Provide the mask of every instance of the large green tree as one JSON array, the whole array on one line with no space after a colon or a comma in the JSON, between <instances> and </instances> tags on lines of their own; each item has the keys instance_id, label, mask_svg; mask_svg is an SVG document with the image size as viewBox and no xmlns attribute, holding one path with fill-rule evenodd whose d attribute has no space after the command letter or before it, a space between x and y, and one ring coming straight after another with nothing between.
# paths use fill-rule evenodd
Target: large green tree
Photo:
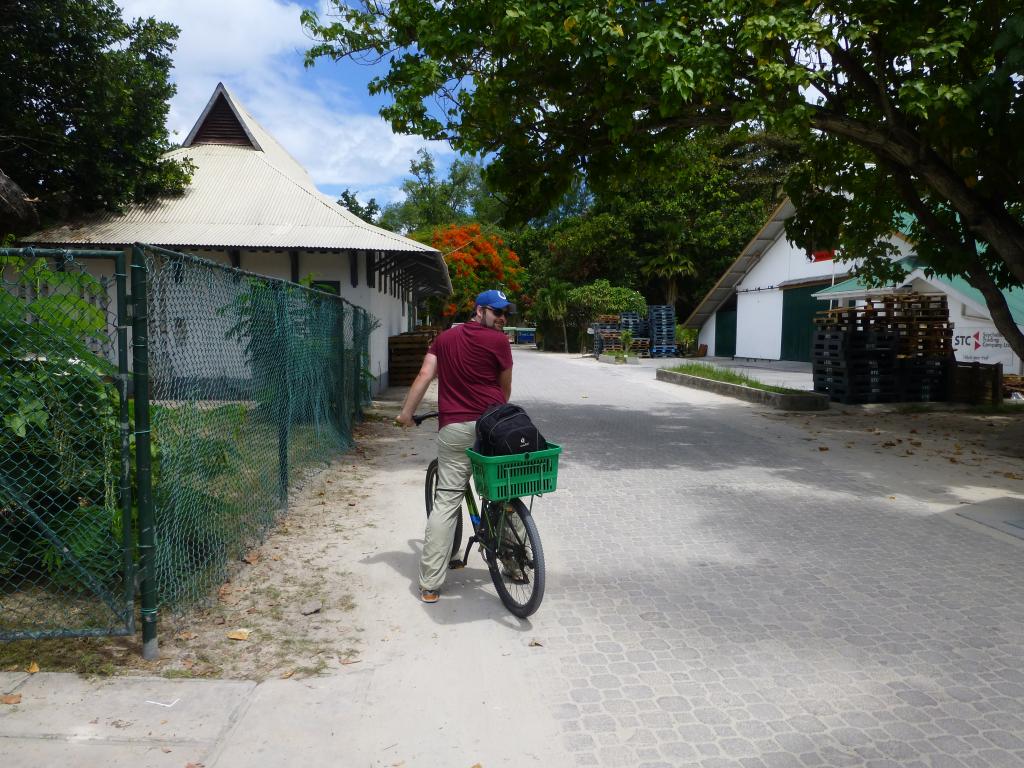
<instances>
[{"instance_id":1,"label":"large green tree","mask_svg":"<svg viewBox=\"0 0 1024 768\"><path fill-rule=\"evenodd\" d=\"M591 179L613 174L624 158L657 142L687 139L696 126L730 127L755 121L805 138L811 159L840 159L810 166L793 188L806 220L793 230L802 238L817 226L806 222L811 213L867 189L891 188L888 220L868 202L853 201L820 234L856 245L897 227L900 209L914 213L919 252L937 270L962 274L985 294L996 323L1018 354L1024 356L1024 335L1010 322L999 286L1024 284L1024 146L1019 137L1024 134L1024 8L1015 0L824 1L790 0L695 0L659 3L636 0L597 5L589 0L452 0L441 5L413 0L333 2L341 19L322 21L311 11L304 15L305 26L320 42L307 53L310 63L319 57L390 56L390 70L370 83L372 92L392 94L394 101L382 111L396 129L450 141L459 151L494 153L487 177L526 209L541 210L558 196L581 167Z\"/></svg>"},{"instance_id":2,"label":"large green tree","mask_svg":"<svg viewBox=\"0 0 1024 768\"><path fill-rule=\"evenodd\" d=\"M798 155L799 146L762 133L726 136L705 130L687 142L658 147L643 157L629 158L612 178L601 180L585 211L556 221L529 238L522 236L519 248L536 286L551 278L577 283L602 278L643 291L651 303L674 304L685 316L762 224L779 199L779 182Z\"/></svg>"},{"instance_id":3,"label":"large green tree","mask_svg":"<svg viewBox=\"0 0 1024 768\"><path fill-rule=\"evenodd\" d=\"M62 218L99 209L116 209L127 203L182 189L189 182L190 166L161 158L170 147L165 127L168 103L175 90L169 79L177 27L148 18L126 22L114 0L13 0L5 3L0 18L0 169L32 199L36 199L43 219Z\"/></svg>"},{"instance_id":4,"label":"large green tree","mask_svg":"<svg viewBox=\"0 0 1024 768\"><path fill-rule=\"evenodd\" d=\"M445 225L473 221L492 224L501 217L501 204L489 191L483 180L481 165L474 160L461 158L453 161L445 178L439 174L433 157L426 149L420 149L410 164L410 177L402 181L401 188L405 196L402 201L385 206L377 221L380 226L397 232L408 233Z\"/></svg>"}]
</instances>

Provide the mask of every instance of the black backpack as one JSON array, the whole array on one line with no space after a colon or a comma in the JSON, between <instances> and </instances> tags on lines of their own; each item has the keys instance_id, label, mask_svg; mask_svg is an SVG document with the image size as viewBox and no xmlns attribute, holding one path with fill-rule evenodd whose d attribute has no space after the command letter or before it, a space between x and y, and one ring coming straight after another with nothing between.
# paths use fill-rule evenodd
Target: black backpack
<instances>
[{"instance_id":1,"label":"black backpack","mask_svg":"<svg viewBox=\"0 0 1024 768\"><path fill-rule=\"evenodd\" d=\"M546 449L548 444L522 407L511 403L490 406L476 421L477 452L486 456L494 456L526 453Z\"/></svg>"}]
</instances>

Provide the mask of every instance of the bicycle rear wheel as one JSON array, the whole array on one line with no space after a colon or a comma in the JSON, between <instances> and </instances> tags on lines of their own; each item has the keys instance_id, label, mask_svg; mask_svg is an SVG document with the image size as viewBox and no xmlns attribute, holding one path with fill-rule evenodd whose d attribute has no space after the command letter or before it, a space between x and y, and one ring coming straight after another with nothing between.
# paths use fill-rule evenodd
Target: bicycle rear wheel
<instances>
[{"instance_id":1,"label":"bicycle rear wheel","mask_svg":"<svg viewBox=\"0 0 1024 768\"><path fill-rule=\"evenodd\" d=\"M425 501L426 515L429 520L433 505L438 477L438 462L436 458L428 465L425 484ZM456 527L449 562L459 560L460 548L463 530L463 517L462 506L461 503L458 512Z\"/></svg>"},{"instance_id":2,"label":"bicycle rear wheel","mask_svg":"<svg viewBox=\"0 0 1024 768\"><path fill-rule=\"evenodd\" d=\"M543 549L535 523L529 510L519 498L504 502L506 522L497 556L487 553L486 560L492 581L503 604L515 616L525 618L533 614L538 608L543 598L545 587L545 565ZM498 537L489 533L491 543L496 545ZM498 509L490 512L497 517Z\"/></svg>"}]
</instances>

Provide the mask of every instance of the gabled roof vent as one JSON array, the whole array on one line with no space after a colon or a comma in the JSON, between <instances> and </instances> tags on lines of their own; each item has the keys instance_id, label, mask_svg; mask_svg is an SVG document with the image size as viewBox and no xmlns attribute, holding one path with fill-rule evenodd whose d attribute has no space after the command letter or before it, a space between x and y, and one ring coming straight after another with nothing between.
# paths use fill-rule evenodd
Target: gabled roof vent
<instances>
[{"instance_id":1,"label":"gabled roof vent","mask_svg":"<svg viewBox=\"0 0 1024 768\"><path fill-rule=\"evenodd\" d=\"M186 147L199 144L215 144L241 146L247 146L256 150L262 149L244 123L222 84L219 84L203 112L183 144Z\"/></svg>"}]
</instances>

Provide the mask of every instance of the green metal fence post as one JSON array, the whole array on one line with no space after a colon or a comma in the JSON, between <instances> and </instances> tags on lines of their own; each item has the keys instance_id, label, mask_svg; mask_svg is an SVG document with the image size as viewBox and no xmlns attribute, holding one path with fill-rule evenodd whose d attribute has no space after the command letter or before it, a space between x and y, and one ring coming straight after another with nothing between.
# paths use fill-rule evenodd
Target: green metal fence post
<instances>
[{"instance_id":1,"label":"green metal fence post","mask_svg":"<svg viewBox=\"0 0 1024 768\"><path fill-rule=\"evenodd\" d=\"M135 592L134 575L134 532L132 521L131 450L131 426L128 384L129 371L128 342L127 282L126 257L122 251L115 258L118 370L117 384L119 401L120 460L120 493L122 512L122 535L124 584L124 595L127 614L127 629L134 635L135 629L134 596Z\"/></svg>"},{"instance_id":2,"label":"green metal fence post","mask_svg":"<svg viewBox=\"0 0 1024 768\"><path fill-rule=\"evenodd\" d=\"M361 312L357 308L353 314L353 367L352 414L351 423L354 424L359 421L362 413L361 381L363 376L363 350L364 340L360 338L363 332Z\"/></svg>"},{"instance_id":3,"label":"green metal fence post","mask_svg":"<svg viewBox=\"0 0 1024 768\"><path fill-rule=\"evenodd\" d=\"M133 355L136 455L136 475L138 502L138 541L140 565L142 574L141 591L141 616L143 635L143 658L154 661L159 655L157 632L157 606L158 598L155 574L155 521L151 476L148 338L147 276L143 249L135 244L132 252L131 275L133 313Z\"/></svg>"},{"instance_id":4,"label":"green metal fence post","mask_svg":"<svg viewBox=\"0 0 1024 768\"><path fill-rule=\"evenodd\" d=\"M279 473L279 494L282 508L287 508L288 496L289 454L288 450L290 419L290 399L288 371L291 362L290 357L288 318L289 291L287 286L281 285L276 292L278 297L276 312L275 334L278 348L281 352L281 363L279 367L278 392L278 451Z\"/></svg>"},{"instance_id":5,"label":"green metal fence post","mask_svg":"<svg viewBox=\"0 0 1024 768\"><path fill-rule=\"evenodd\" d=\"M335 409L339 423L338 426L339 430L347 431L350 427L348 415L345 411L344 383L345 379L345 304L338 304L336 308L336 323L337 345L336 353L337 381L332 395L335 399Z\"/></svg>"}]
</instances>

